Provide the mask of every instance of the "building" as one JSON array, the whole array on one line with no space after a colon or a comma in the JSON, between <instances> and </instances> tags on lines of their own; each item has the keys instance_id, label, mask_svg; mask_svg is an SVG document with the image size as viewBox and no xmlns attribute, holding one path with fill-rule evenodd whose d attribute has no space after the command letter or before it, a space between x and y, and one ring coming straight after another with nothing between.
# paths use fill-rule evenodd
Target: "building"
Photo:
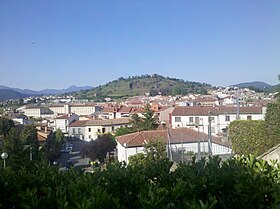
<instances>
[{"instance_id":1,"label":"building","mask_svg":"<svg viewBox=\"0 0 280 209\"><path fill-rule=\"evenodd\" d=\"M23 110L24 114L25 115L29 117L38 118L43 118L47 116L45 115L49 115L52 114L52 113L49 108L40 106L33 106L35 107L29 106L31 107L27 107Z\"/></svg>"},{"instance_id":2,"label":"building","mask_svg":"<svg viewBox=\"0 0 280 209\"><path fill-rule=\"evenodd\" d=\"M93 140L97 139L99 134L113 133L119 128L125 127L129 126L130 122L129 118L120 118L118 119L99 120L91 120L86 122L85 127L85 134L84 139L87 141Z\"/></svg>"},{"instance_id":3,"label":"building","mask_svg":"<svg viewBox=\"0 0 280 209\"><path fill-rule=\"evenodd\" d=\"M69 123L68 135L75 138L80 138L78 139L84 140L85 132L86 122L87 124L88 120L79 120L74 122L70 124Z\"/></svg>"},{"instance_id":4,"label":"building","mask_svg":"<svg viewBox=\"0 0 280 209\"><path fill-rule=\"evenodd\" d=\"M79 116L74 113L72 114L66 114L55 118L54 120L53 127L55 132L58 128L59 129L65 134L68 134L68 127L72 122L77 121L79 120Z\"/></svg>"},{"instance_id":5,"label":"building","mask_svg":"<svg viewBox=\"0 0 280 209\"><path fill-rule=\"evenodd\" d=\"M240 120L264 120L266 109L265 107L239 107L239 115L237 114L238 110L237 107L232 107L220 106L216 107L198 106L192 107L176 107L173 111L171 115L171 123L173 128L177 128L184 127L192 128L204 133L208 133L209 121L210 119L211 123L211 134L223 134L226 130L230 123L231 122L237 119L238 115Z\"/></svg>"},{"instance_id":6,"label":"building","mask_svg":"<svg viewBox=\"0 0 280 209\"><path fill-rule=\"evenodd\" d=\"M120 162L123 161L128 162L129 157L134 155L138 153L144 153L145 151L144 144L149 143L147 142L158 140L163 141L166 145L168 153L168 149L172 150L173 158L175 158L175 153L181 152L185 153L189 152L196 153L200 152L204 153L208 152L208 138L207 134L201 133L189 128L172 129L170 128L165 130L159 130L143 131L116 137L117 145L118 159ZM211 146L213 155L228 155L232 153L229 142L223 142L221 138L213 137ZM172 154L168 157L172 158Z\"/></svg>"}]
</instances>

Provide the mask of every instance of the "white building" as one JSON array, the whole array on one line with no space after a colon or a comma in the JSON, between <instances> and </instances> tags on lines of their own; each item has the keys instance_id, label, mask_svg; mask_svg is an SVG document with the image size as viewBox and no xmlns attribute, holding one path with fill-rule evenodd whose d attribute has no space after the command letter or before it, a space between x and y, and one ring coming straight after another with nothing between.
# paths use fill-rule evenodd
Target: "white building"
<instances>
[{"instance_id":1,"label":"white building","mask_svg":"<svg viewBox=\"0 0 280 209\"><path fill-rule=\"evenodd\" d=\"M192 128L204 133L208 133L209 119L211 119L211 130L212 134L220 134L224 132L231 122L237 119L237 107L229 107L223 106L213 107L197 106L192 107L177 107L173 110L171 123L173 128L187 127ZM264 107L239 107L239 116L240 120L264 120L266 108Z\"/></svg>"},{"instance_id":2,"label":"white building","mask_svg":"<svg viewBox=\"0 0 280 209\"><path fill-rule=\"evenodd\" d=\"M120 162L123 161L128 162L129 157L134 155L138 153L144 153L145 151L144 144L150 141L161 140L167 144L167 150L170 143L170 149L176 151L185 152L183 153L189 152L198 153L200 146L200 152L207 153L208 149L207 135L188 128L181 128L179 129L154 130L138 132L117 137L116 136L117 145L118 159ZM213 155L227 155L232 154L232 151L229 147L229 142L222 142L221 138L213 137L211 146Z\"/></svg>"},{"instance_id":3,"label":"white building","mask_svg":"<svg viewBox=\"0 0 280 209\"><path fill-rule=\"evenodd\" d=\"M84 139L87 141L93 140L97 139L99 134L114 133L118 128L127 127L129 124L130 123L129 118L120 118L118 119L99 120L91 120L86 122L85 129L85 135Z\"/></svg>"},{"instance_id":4,"label":"white building","mask_svg":"<svg viewBox=\"0 0 280 209\"><path fill-rule=\"evenodd\" d=\"M75 114L80 116L81 115L89 115L94 113L98 111L100 111L100 107L94 104L89 104L89 103L87 104L69 104L55 105L49 106L49 109L55 113L56 114L68 114L75 113Z\"/></svg>"},{"instance_id":5,"label":"white building","mask_svg":"<svg viewBox=\"0 0 280 209\"><path fill-rule=\"evenodd\" d=\"M23 109L24 114L29 117L39 118L43 118L45 116L43 115L48 115L50 114L50 110L48 108L40 106L36 106L32 107L31 106L29 107L25 107L27 108Z\"/></svg>"},{"instance_id":6,"label":"white building","mask_svg":"<svg viewBox=\"0 0 280 209\"><path fill-rule=\"evenodd\" d=\"M77 121L79 120L79 116L75 114L66 114L55 118L54 121L54 125L53 123L54 129L55 132L58 128L59 129L65 134L69 133L68 132L68 127L72 122Z\"/></svg>"},{"instance_id":7,"label":"white building","mask_svg":"<svg viewBox=\"0 0 280 209\"><path fill-rule=\"evenodd\" d=\"M69 136L81 139L82 140L84 140L86 123L89 121L86 120L79 120L74 122L69 125L68 134Z\"/></svg>"}]
</instances>

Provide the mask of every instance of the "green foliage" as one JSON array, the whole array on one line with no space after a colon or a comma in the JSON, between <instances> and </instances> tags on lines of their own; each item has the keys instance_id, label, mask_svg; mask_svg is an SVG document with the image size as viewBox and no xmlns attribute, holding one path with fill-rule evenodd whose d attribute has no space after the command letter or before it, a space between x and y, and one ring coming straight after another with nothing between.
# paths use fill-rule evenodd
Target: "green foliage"
<instances>
[{"instance_id":1,"label":"green foliage","mask_svg":"<svg viewBox=\"0 0 280 209\"><path fill-rule=\"evenodd\" d=\"M185 81L181 79L170 78L168 77L164 77L160 75L156 74L152 75L132 76L127 78L120 78L116 80L109 82L106 84L98 87L92 90L86 91L81 91L74 96L81 98L92 98L119 97L130 96L143 95L146 93L150 93L151 96L154 96L160 93L163 95L179 94L198 93L205 93L211 86L207 84L203 83Z\"/></svg>"},{"instance_id":2,"label":"green foliage","mask_svg":"<svg viewBox=\"0 0 280 209\"><path fill-rule=\"evenodd\" d=\"M54 147L59 148L60 148L63 143L65 142L64 137L64 135L62 131L60 130L62 129L57 129L55 133L54 134Z\"/></svg>"},{"instance_id":3,"label":"green foliage","mask_svg":"<svg viewBox=\"0 0 280 209\"><path fill-rule=\"evenodd\" d=\"M279 208L280 204L280 189L279 180L280 166L270 165L265 160L258 160L250 156L249 158L241 157L233 158L223 162L217 157L211 158L207 161L204 159L187 164L178 164L177 168L174 172L170 172L170 161L161 160L148 164L144 167L125 165L118 163L106 165L106 169L98 169L93 173L87 174L83 174L75 170L71 170L64 172L59 171L57 167L51 166L44 162L29 168L22 167L17 170L5 169L0 169L0 208L74 208L179 208L224 209L247 208Z\"/></svg>"},{"instance_id":4,"label":"green foliage","mask_svg":"<svg viewBox=\"0 0 280 209\"><path fill-rule=\"evenodd\" d=\"M9 132L11 128L15 127L15 125L13 121L14 120L11 120L5 117L0 117L0 135L5 135L9 133L7 132Z\"/></svg>"},{"instance_id":5,"label":"green foliage","mask_svg":"<svg viewBox=\"0 0 280 209\"><path fill-rule=\"evenodd\" d=\"M145 108L144 116L140 122L139 125L140 125L140 129L143 130L153 130L157 128L158 124L157 117L154 116L154 112L151 108L149 104L147 104Z\"/></svg>"},{"instance_id":6,"label":"green foliage","mask_svg":"<svg viewBox=\"0 0 280 209\"><path fill-rule=\"evenodd\" d=\"M21 142L22 142L27 154L30 155L32 155L28 157L33 160L38 160L39 156L39 144L37 136L37 130L31 125L27 125L29 126L25 126L20 136Z\"/></svg>"},{"instance_id":7,"label":"green foliage","mask_svg":"<svg viewBox=\"0 0 280 209\"><path fill-rule=\"evenodd\" d=\"M136 154L129 157L129 163L131 166L140 165L144 167L145 165L162 160L166 160L167 159L166 146L162 139L157 138L156 140L150 141L146 144L144 146L145 150L145 154L141 153Z\"/></svg>"},{"instance_id":8,"label":"green foliage","mask_svg":"<svg viewBox=\"0 0 280 209\"><path fill-rule=\"evenodd\" d=\"M19 131L15 128L11 128L9 132L4 136L3 141L3 151L7 153L8 153L8 159L7 157L6 162L7 166L9 166L13 168L17 168L23 165L26 161L23 144L21 140L20 139L20 135Z\"/></svg>"},{"instance_id":9,"label":"green foliage","mask_svg":"<svg viewBox=\"0 0 280 209\"><path fill-rule=\"evenodd\" d=\"M273 140L269 137L267 128L266 127L266 122L264 121L244 121L240 120L242 121L232 121L229 127L229 137L231 140L234 152L237 154L242 154L244 155L253 154L258 156L266 151L274 145Z\"/></svg>"},{"instance_id":10,"label":"green foliage","mask_svg":"<svg viewBox=\"0 0 280 209\"><path fill-rule=\"evenodd\" d=\"M122 127L118 129L117 129L114 134L115 137L128 134L131 133L133 133L134 132L132 128L130 127Z\"/></svg>"},{"instance_id":11,"label":"green foliage","mask_svg":"<svg viewBox=\"0 0 280 209\"><path fill-rule=\"evenodd\" d=\"M85 145L81 151L82 156L84 157L88 157L93 161L98 160L103 163L105 160L107 153L108 153L112 151L116 148L116 143L112 135L110 134L103 134L98 136L98 139L91 141L89 144Z\"/></svg>"},{"instance_id":12,"label":"green foliage","mask_svg":"<svg viewBox=\"0 0 280 209\"><path fill-rule=\"evenodd\" d=\"M138 115L138 114L135 113L131 115L130 123L131 127L134 132L136 131L140 131L141 129L141 119Z\"/></svg>"},{"instance_id":13,"label":"green foliage","mask_svg":"<svg viewBox=\"0 0 280 209\"><path fill-rule=\"evenodd\" d=\"M267 123L267 129L268 127L270 137L274 139L277 143L280 143L280 102L277 102L273 103L269 103L267 106L267 110L265 118L265 120Z\"/></svg>"}]
</instances>

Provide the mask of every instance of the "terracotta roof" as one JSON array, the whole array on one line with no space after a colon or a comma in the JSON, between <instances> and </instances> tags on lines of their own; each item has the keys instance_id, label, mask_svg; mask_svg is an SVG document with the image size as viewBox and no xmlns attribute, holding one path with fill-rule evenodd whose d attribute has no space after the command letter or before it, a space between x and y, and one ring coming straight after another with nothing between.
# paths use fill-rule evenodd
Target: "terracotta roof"
<instances>
[{"instance_id":1,"label":"terracotta roof","mask_svg":"<svg viewBox=\"0 0 280 209\"><path fill-rule=\"evenodd\" d=\"M131 147L139 147L146 143L150 141L158 140L162 140L166 143L167 143L169 138L171 144L187 143L196 142L198 141L198 137L202 140L203 138L206 142L207 141L208 135L200 132L200 133L192 129L188 128L177 128L177 129L155 130L138 132L121 136L115 138L122 146ZM212 142L218 144L226 146L230 145L229 144L229 142L222 142L221 138L216 137L212 136Z\"/></svg>"},{"instance_id":2,"label":"terracotta roof","mask_svg":"<svg viewBox=\"0 0 280 209\"><path fill-rule=\"evenodd\" d=\"M237 107L218 106L214 107L200 106L188 106L186 107L175 107L175 108L172 113L172 116L180 116L199 115L208 115L210 111L211 113L211 115L226 114L235 114L237 111ZM240 113L243 114L261 114L262 112L262 107L240 107Z\"/></svg>"},{"instance_id":3,"label":"terracotta roof","mask_svg":"<svg viewBox=\"0 0 280 209\"><path fill-rule=\"evenodd\" d=\"M111 125L115 125L128 124L130 123L130 119L128 118L117 118L119 119L115 119L99 120L92 120L86 121L86 126L94 126Z\"/></svg>"},{"instance_id":4,"label":"terracotta roof","mask_svg":"<svg viewBox=\"0 0 280 209\"><path fill-rule=\"evenodd\" d=\"M79 120L74 122L70 124L69 123L69 127L84 127L88 121L89 120Z\"/></svg>"},{"instance_id":5,"label":"terracotta roof","mask_svg":"<svg viewBox=\"0 0 280 209\"><path fill-rule=\"evenodd\" d=\"M116 112L123 113L130 113L132 108L133 107L122 107Z\"/></svg>"},{"instance_id":6,"label":"terracotta roof","mask_svg":"<svg viewBox=\"0 0 280 209\"><path fill-rule=\"evenodd\" d=\"M134 113L144 113L145 112L144 108L139 108L135 107L134 108L133 107L131 111L132 115Z\"/></svg>"},{"instance_id":7,"label":"terracotta roof","mask_svg":"<svg viewBox=\"0 0 280 209\"><path fill-rule=\"evenodd\" d=\"M67 114L65 114L60 116L59 116L54 119L67 119L71 117Z\"/></svg>"},{"instance_id":8,"label":"terracotta roof","mask_svg":"<svg viewBox=\"0 0 280 209\"><path fill-rule=\"evenodd\" d=\"M166 141L166 130L154 130L150 131L143 131L125 135L117 137L116 138L117 141L124 146L131 147L143 146L146 142L156 140L161 140Z\"/></svg>"},{"instance_id":9,"label":"terracotta roof","mask_svg":"<svg viewBox=\"0 0 280 209\"><path fill-rule=\"evenodd\" d=\"M102 112L116 112L116 109L113 107L107 107L103 108Z\"/></svg>"},{"instance_id":10,"label":"terracotta roof","mask_svg":"<svg viewBox=\"0 0 280 209\"><path fill-rule=\"evenodd\" d=\"M155 112L160 112L170 108L172 108L172 106L163 106L158 108L160 109L159 110Z\"/></svg>"}]
</instances>

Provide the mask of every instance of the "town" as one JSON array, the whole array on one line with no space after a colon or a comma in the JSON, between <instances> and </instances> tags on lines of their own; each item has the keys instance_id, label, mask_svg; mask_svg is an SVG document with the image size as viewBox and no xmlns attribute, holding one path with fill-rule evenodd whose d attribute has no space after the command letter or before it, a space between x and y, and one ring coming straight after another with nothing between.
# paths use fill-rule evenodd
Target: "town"
<instances>
[{"instance_id":1,"label":"town","mask_svg":"<svg viewBox=\"0 0 280 209\"><path fill-rule=\"evenodd\" d=\"M188 153L198 154L198 152L209 153L212 155L219 155L232 156L233 152L230 141L228 138L228 127L232 121L239 120L265 120L266 105L275 100L275 93L263 93L256 92L247 88L241 89L234 87L223 88L222 87L211 90L208 95L192 94L185 95L165 96L160 95L150 96L148 93L142 96L131 97L121 102L113 102L110 98L106 98L107 102L100 102L96 103L88 101L82 101L76 100L74 96L44 96L21 99L21 106L17 108L11 108L8 104L18 103L18 100L11 100L2 104L5 108L2 115L11 119L18 125L27 125L32 124L36 127L39 141L41 145L45 144L50 136L59 129L68 140L80 140L85 142L89 142L97 139L99 135L111 133L113 136L119 128L131 127L131 117L135 114L140 118L144 118L145 107L149 105L157 119L158 126L157 130L144 131L140 134L138 133L134 136L122 136L116 137L117 145L116 153L118 161L124 161L128 163L129 157L135 154L144 152L144 144L151 140L154 135L160 133L164 142L170 144L170 149L176 153L180 152L182 156ZM141 136L145 133L145 137Z\"/></svg>"}]
</instances>

